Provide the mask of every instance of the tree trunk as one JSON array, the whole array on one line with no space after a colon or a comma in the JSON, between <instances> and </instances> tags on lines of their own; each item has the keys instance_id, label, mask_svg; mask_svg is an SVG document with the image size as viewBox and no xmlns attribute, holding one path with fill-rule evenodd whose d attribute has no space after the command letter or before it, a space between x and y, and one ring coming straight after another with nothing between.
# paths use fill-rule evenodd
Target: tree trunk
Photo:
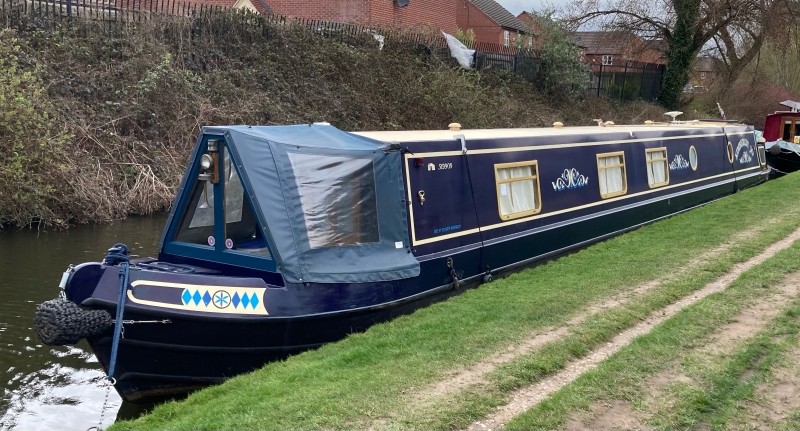
<instances>
[{"instance_id":1,"label":"tree trunk","mask_svg":"<svg viewBox=\"0 0 800 431\"><path fill-rule=\"evenodd\" d=\"M683 88L688 81L688 73L698 52L694 39L695 25L702 0L673 0L677 16L675 27L668 47L666 68L659 97L661 105L668 109L678 109Z\"/></svg>"}]
</instances>

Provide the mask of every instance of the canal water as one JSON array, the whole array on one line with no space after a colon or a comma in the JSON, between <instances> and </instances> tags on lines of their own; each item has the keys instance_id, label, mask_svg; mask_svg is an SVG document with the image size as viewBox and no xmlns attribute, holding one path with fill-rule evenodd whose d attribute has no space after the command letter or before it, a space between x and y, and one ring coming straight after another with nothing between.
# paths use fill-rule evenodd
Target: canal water
<instances>
[{"instance_id":1,"label":"canal water","mask_svg":"<svg viewBox=\"0 0 800 431\"><path fill-rule=\"evenodd\" d=\"M38 304L57 296L60 277L69 264L102 260L108 248L116 242L126 243L134 255L156 257L158 250L158 243L166 215L150 217L139 217L111 224L73 227L66 231L40 230L0 231L0 430L83 430L98 425L107 390L102 384L104 373L85 340L74 346L47 346L40 343L32 327L33 313ZM118 414L125 417L137 414L142 409L134 405L124 405L113 388L108 394L108 402L102 426L111 425Z\"/></svg>"}]
</instances>

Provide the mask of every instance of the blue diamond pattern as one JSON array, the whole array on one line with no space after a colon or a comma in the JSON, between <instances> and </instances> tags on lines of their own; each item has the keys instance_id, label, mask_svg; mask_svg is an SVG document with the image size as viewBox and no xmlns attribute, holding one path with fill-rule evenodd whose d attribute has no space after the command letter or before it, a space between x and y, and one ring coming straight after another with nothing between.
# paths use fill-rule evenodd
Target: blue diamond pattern
<instances>
[{"instance_id":1,"label":"blue diamond pattern","mask_svg":"<svg viewBox=\"0 0 800 431\"><path fill-rule=\"evenodd\" d=\"M247 308L250 302L250 298L249 297L246 293L242 295L242 302L243 308Z\"/></svg>"},{"instance_id":2,"label":"blue diamond pattern","mask_svg":"<svg viewBox=\"0 0 800 431\"><path fill-rule=\"evenodd\" d=\"M232 302L234 306L234 308L237 308L240 301L240 298L238 292L233 295Z\"/></svg>"},{"instance_id":3,"label":"blue diamond pattern","mask_svg":"<svg viewBox=\"0 0 800 431\"><path fill-rule=\"evenodd\" d=\"M208 291L207 290L202 298L205 305L208 306L212 298Z\"/></svg>"},{"instance_id":4,"label":"blue diamond pattern","mask_svg":"<svg viewBox=\"0 0 800 431\"><path fill-rule=\"evenodd\" d=\"M184 291L181 297L184 305L187 305L192 300L192 296L189 290L190 289L184 289Z\"/></svg>"},{"instance_id":5,"label":"blue diamond pattern","mask_svg":"<svg viewBox=\"0 0 800 431\"><path fill-rule=\"evenodd\" d=\"M259 302L259 300L257 297L256 293L253 293L251 299L251 304L254 310L256 308Z\"/></svg>"},{"instance_id":6,"label":"blue diamond pattern","mask_svg":"<svg viewBox=\"0 0 800 431\"><path fill-rule=\"evenodd\" d=\"M195 305L198 305L200 302L202 298L200 294L199 295L199 290L197 292L196 290L193 296L192 295L193 302L194 300Z\"/></svg>"}]
</instances>

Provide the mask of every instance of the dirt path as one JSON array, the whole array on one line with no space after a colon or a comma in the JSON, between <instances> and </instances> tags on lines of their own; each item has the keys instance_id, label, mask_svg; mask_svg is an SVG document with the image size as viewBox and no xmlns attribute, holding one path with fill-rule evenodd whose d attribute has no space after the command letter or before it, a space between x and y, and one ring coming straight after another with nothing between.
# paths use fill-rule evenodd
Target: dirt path
<instances>
[{"instance_id":1,"label":"dirt path","mask_svg":"<svg viewBox=\"0 0 800 431\"><path fill-rule=\"evenodd\" d=\"M474 384L487 383L486 377L501 365L508 363L521 356L529 354L537 350L547 343L563 337L568 334L570 328L580 325L589 318L603 311L623 305L664 283L672 280L731 249L734 245L744 242L753 237L768 226L768 222L738 233L728 241L703 254L702 258L695 258L682 267L679 271L674 272L663 278L648 281L637 286L632 289L613 296L604 301L590 306L579 315L574 317L562 326L555 328L545 328L534 333L528 338L516 345L510 346L506 351L495 354L483 361L462 370L458 370L453 374L415 393L407 408L415 409L429 405L436 400L453 394Z\"/></svg>"},{"instance_id":2,"label":"dirt path","mask_svg":"<svg viewBox=\"0 0 800 431\"><path fill-rule=\"evenodd\" d=\"M647 333L655 326L670 318L683 309L714 293L722 291L745 271L761 263L781 250L788 248L795 240L800 239L800 228L783 239L769 246L765 251L743 263L738 264L729 272L693 294L651 314L650 318L616 336L611 342L589 354L580 360L571 363L562 371L529 386L519 389L512 394L510 403L500 407L487 417L470 425L467 429L481 431L504 426L508 421L542 401L558 390L572 382L583 373L594 368L600 363L639 336Z\"/></svg>"},{"instance_id":3,"label":"dirt path","mask_svg":"<svg viewBox=\"0 0 800 431\"><path fill-rule=\"evenodd\" d=\"M645 421L656 414L664 417L669 415L671 409L677 402L669 389L672 384L695 384L694 379L683 372L680 364L676 362L666 370L659 373L647 381L644 408L634 409L628 402L616 400L593 404L588 413L579 413L567 419L565 429L575 430L592 428L597 429L646 429ZM788 276L757 303L744 309L732 317L730 322L716 330L708 339L708 343L689 353L694 359L709 364L722 361L745 342L767 327L800 292L800 271ZM786 392L783 387L779 385L780 392ZM795 375L794 382L800 382ZM796 386L794 392L797 400ZM682 355L681 362L686 358Z\"/></svg>"},{"instance_id":4,"label":"dirt path","mask_svg":"<svg viewBox=\"0 0 800 431\"><path fill-rule=\"evenodd\" d=\"M797 360L800 356L800 345L796 345L787 352L781 366L774 370L770 380L762 384L756 389L757 400L746 405L747 412L738 424L730 425L744 429L800 429L800 364Z\"/></svg>"}]
</instances>

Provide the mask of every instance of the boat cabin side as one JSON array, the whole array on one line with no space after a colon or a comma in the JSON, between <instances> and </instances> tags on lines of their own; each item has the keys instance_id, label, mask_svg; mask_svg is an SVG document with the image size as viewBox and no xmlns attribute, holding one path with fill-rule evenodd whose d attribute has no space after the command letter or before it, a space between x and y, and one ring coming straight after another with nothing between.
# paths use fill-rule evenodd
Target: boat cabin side
<instances>
[{"instance_id":1,"label":"boat cabin side","mask_svg":"<svg viewBox=\"0 0 800 431\"><path fill-rule=\"evenodd\" d=\"M764 134L764 139L768 142L773 142L780 139L786 142L800 144L800 112L776 112L767 116L765 123Z\"/></svg>"}]
</instances>

